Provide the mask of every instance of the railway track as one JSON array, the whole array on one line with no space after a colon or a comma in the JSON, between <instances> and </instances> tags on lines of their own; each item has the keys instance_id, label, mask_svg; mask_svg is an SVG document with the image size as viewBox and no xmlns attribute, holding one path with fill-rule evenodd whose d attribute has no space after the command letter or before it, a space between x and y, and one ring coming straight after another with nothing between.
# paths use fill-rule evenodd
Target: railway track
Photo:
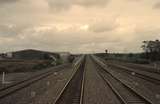
<instances>
[{"instance_id":1,"label":"railway track","mask_svg":"<svg viewBox=\"0 0 160 104\"><path fill-rule=\"evenodd\" d=\"M129 84L129 82L125 81L122 79L117 77L116 73L113 73L106 69L107 68L105 64L100 62L102 61L92 55L92 58L90 57L93 62L98 67L96 68L98 73L103 80L105 84L110 87L113 92L113 95L123 104L160 104L160 100L158 100L155 98L154 98L153 94L149 95L144 95L145 91L143 94L137 87L135 87ZM60 92L54 101L52 99L52 104L83 104L84 87L85 71L86 57L83 56L73 64L74 69L68 81ZM32 84L37 82L38 81L51 75L56 71L57 72L61 67L61 69L66 68L65 64L64 66L57 67L57 70L48 70L44 72L38 74L30 78L17 83L7 87L0 89L0 100L24 88L31 85ZM132 77L129 77L127 78L131 80ZM127 72L123 71L126 73L130 73L129 71ZM146 94L151 94L147 92L146 92ZM128 77L126 76L125 76L126 78ZM97 97L99 97L98 94Z\"/></svg>"},{"instance_id":2,"label":"railway track","mask_svg":"<svg viewBox=\"0 0 160 104\"><path fill-rule=\"evenodd\" d=\"M45 71L43 71L34 75L33 76L23 80L10 85L2 88L0 90L0 99L4 99L3 98L8 96L14 93L15 93L20 90L26 87L31 85L32 84L37 82L38 81L51 75L55 72L59 71L63 69L69 65L60 65L62 66L58 66L53 69L54 68L50 69L49 69Z\"/></svg>"},{"instance_id":3,"label":"railway track","mask_svg":"<svg viewBox=\"0 0 160 104\"><path fill-rule=\"evenodd\" d=\"M116 70L121 70L121 72L123 72L127 73L136 77L138 77L145 80L155 84L158 85L160 85L160 75L155 73L149 73L144 71L140 71L130 68L119 65L112 64L108 64L108 66L112 68L112 67Z\"/></svg>"},{"instance_id":4,"label":"railway track","mask_svg":"<svg viewBox=\"0 0 160 104\"><path fill-rule=\"evenodd\" d=\"M118 64L128 67L132 68L136 70L145 71L152 73L160 74L160 68L156 67L158 68L156 68L152 66L142 65L131 63L115 62L117 64ZM109 62L111 61L106 61ZM114 62L113 61L113 63L114 63Z\"/></svg>"},{"instance_id":5,"label":"railway track","mask_svg":"<svg viewBox=\"0 0 160 104\"><path fill-rule=\"evenodd\" d=\"M143 87L139 86L138 86L131 84L133 82L128 82L127 80L123 79L124 77L122 78L118 77L118 72L116 76L116 73L112 73L112 71L108 70L105 64L101 63L103 62L101 61L97 58L93 56L92 57L96 64L100 66L101 68L101 70L98 70L98 72L104 81L108 84L118 97L121 100L122 104L158 104L160 103L160 99L155 98L155 96L151 91L143 90L144 86ZM131 79L130 81L132 81ZM145 92L146 91L148 92ZM150 95L147 95L148 94Z\"/></svg>"},{"instance_id":6,"label":"railway track","mask_svg":"<svg viewBox=\"0 0 160 104\"><path fill-rule=\"evenodd\" d=\"M118 99L123 103L121 104L151 104L149 100L148 102L146 99L139 95L131 89L130 88L126 86L118 80L110 75L111 74L107 73L103 70L99 71L101 70L98 71L99 74L107 85L109 85L113 92L117 95Z\"/></svg>"},{"instance_id":7,"label":"railway track","mask_svg":"<svg viewBox=\"0 0 160 104\"><path fill-rule=\"evenodd\" d=\"M112 66L115 70L119 70L123 72L127 73L131 75L135 75L133 76L138 77L145 80L155 84L158 85L160 85L160 74L155 72L150 72L142 70L137 70L139 69L132 68L117 64L111 63L107 63L107 66L112 68ZM101 61L105 63L104 60L101 59Z\"/></svg>"},{"instance_id":8,"label":"railway track","mask_svg":"<svg viewBox=\"0 0 160 104\"><path fill-rule=\"evenodd\" d=\"M121 72L127 73L131 75L145 80L155 84L158 85L160 85L160 80L154 77L153 78L154 74L150 74L148 75L142 74L136 71L131 70L127 69L129 68L117 67L113 65L109 66L112 68L112 67L116 70L121 70ZM145 72L144 71L144 73L145 73ZM150 75L150 76L149 77L149 75ZM160 77L160 76L159 75L159 77Z\"/></svg>"},{"instance_id":9,"label":"railway track","mask_svg":"<svg viewBox=\"0 0 160 104\"><path fill-rule=\"evenodd\" d=\"M75 73L73 73L70 79L66 84L59 95L58 96L53 104L82 104L83 100L83 92L84 80L85 70L84 72L85 62L85 57L82 63L81 61L81 63L77 68Z\"/></svg>"}]
</instances>

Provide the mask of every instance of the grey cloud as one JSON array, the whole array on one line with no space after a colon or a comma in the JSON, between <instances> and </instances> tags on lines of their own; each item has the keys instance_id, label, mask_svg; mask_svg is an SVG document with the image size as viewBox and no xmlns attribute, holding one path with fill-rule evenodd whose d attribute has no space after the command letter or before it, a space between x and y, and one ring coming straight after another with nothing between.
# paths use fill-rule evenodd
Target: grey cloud
<instances>
[{"instance_id":1,"label":"grey cloud","mask_svg":"<svg viewBox=\"0 0 160 104\"><path fill-rule=\"evenodd\" d=\"M144 0L128 0L126 1L137 2L142 1Z\"/></svg>"},{"instance_id":2,"label":"grey cloud","mask_svg":"<svg viewBox=\"0 0 160 104\"><path fill-rule=\"evenodd\" d=\"M153 7L153 8L160 9L160 2L158 2L154 4Z\"/></svg>"},{"instance_id":3,"label":"grey cloud","mask_svg":"<svg viewBox=\"0 0 160 104\"><path fill-rule=\"evenodd\" d=\"M20 34L26 29L29 27L28 25L21 25L19 26L11 24L0 24L0 37L12 37L16 36ZM30 27L31 27L32 26L30 26Z\"/></svg>"},{"instance_id":4,"label":"grey cloud","mask_svg":"<svg viewBox=\"0 0 160 104\"><path fill-rule=\"evenodd\" d=\"M18 32L17 31L16 26L8 25L0 25L0 37L6 37L10 36L8 37L12 36L17 35Z\"/></svg>"},{"instance_id":5,"label":"grey cloud","mask_svg":"<svg viewBox=\"0 0 160 104\"><path fill-rule=\"evenodd\" d=\"M109 0L47 0L49 6L52 10L56 11L67 10L71 8L72 6L76 5L84 7L91 7L95 6L99 7L103 7L107 4Z\"/></svg>"},{"instance_id":6,"label":"grey cloud","mask_svg":"<svg viewBox=\"0 0 160 104\"><path fill-rule=\"evenodd\" d=\"M0 0L0 4L5 4L10 3L14 3L21 0Z\"/></svg>"},{"instance_id":7,"label":"grey cloud","mask_svg":"<svg viewBox=\"0 0 160 104\"><path fill-rule=\"evenodd\" d=\"M13 37L13 40L8 42L8 41L3 40L3 44L0 44L0 45L2 48L4 43L5 45L10 48L5 50L7 50L11 49L14 50L27 48L31 48L47 50L56 51L67 50L65 51L79 52L83 51L84 52L92 52L92 50L95 50L97 52L106 48L107 48L112 51L118 51L122 52L127 51L124 49L128 49L127 52L130 51L135 51L135 49L138 50L143 39L152 39L151 37L155 38L153 37L158 36L154 34L158 33L158 29L152 29L148 30L149 28L136 29L136 39L134 39L130 41L123 41L126 39L128 40L129 36L128 38L126 34L125 36L127 37L120 37L120 39L117 38L116 34L110 33L112 34L106 35L106 33L102 33L105 35L98 35L95 33L88 32L78 31L71 30L66 32L62 31L57 31L56 28L44 30L38 31L35 29L40 27L35 27L37 26L33 27L35 28L25 29L26 31L19 36L21 36L25 38L21 38ZM107 29L103 29L103 30L108 31L114 30L116 28L112 28ZM129 48L133 43L133 48ZM141 42L139 44L135 44L139 41ZM128 44L131 44L129 47ZM95 35L96 37L92 36ZM114 49L112 48L115 47ZM96 50L95 48L96 46Z\"/></svg>"},{"instance_id":8,"label":"grey cloud","mask_svg":"<svg viewBox=\"0 0 160 104\"><path fill-rule=\"evenodd\" d=\"M93 24L89 26L89 30L96 33L108 32L113 30L117 28L118 25L114 23L107 23L103 22L100 22Z\"/></svg>"},{"instance_id":9,"label":"grey cloud","mask_svg":"<svg viewBox=\"0 0 160 104\"><path fill-rule=\"evenodd\" d=\"M72 4L72 0L47 0L48 2L49 7L54 11L58 11L65 10L70 8Z\"/></svg>"},{"instance_id":10,"label":"grey cloud","mask_svg":"<svg viewBox=\"0 0 160 104\"><path fill-rule=\"evenodd\" d=\"M108 0L75 0L75 4L80 5L85 7L96 6L102 7L106 5L108 2Z\"/></svg>"},{"instance_id":11,"label":"grey cloud","mask_svg":"<svg viewBox=\"0 0 160 104\"><path fill-rule=\"evenodd\" d=\"M160 34L160 28L154 28L148 27L144 28L140 28L135 30L136 34L140 34L135 37L140 40L145 40L143 39L148 40L156 40L154 39L159 38Z\"/></svg>"},{"instance_id":12,"label":"grey cloud","mask_svg":"<svg viewBox=\"0 0 160 104\"><path fill-rule=\"evenodd\" d=\"M144 2L143 6L139 8L139 7L134 11L132 7L126 6L126 3L123 3L123 1L128 1L126 0L119 1L115 0L114 4L108 5L112 7L105 8L91 9L85 9L86 8L95 7L102 7L106 5L109 0L40 0L41 2L34 0L28 0L31 2L26 3L26 0L23 0L23 2L19 2L12 5L8 5L0 8L0 24L12 23L17 25L10 26L12 25L0 25L0 47L1 47L0 51L4 49L5 50L19 49L28 48L35 48L47 50L47 49L54 50L65 50L76 51L78 52L87 50L90 51L96 47L97 51L107 48L111 50L118 51L123 50L125 46L128 50L133 49L134 53L136 47L140 47L142 41L147 40L154 39L158 37L160 32L159 29L151 29L151 27L159 26L160 21L158 20L159 15L154 15L158 13L158 11L145 11L149 9L148 4ZM74 29L64 30L65 32L53 30L46 31L42 31L38 32L33 30L33 27L29 26L27 27L22 25L30 23L34 25L53 25L53 24L57 25L62 24L62 28L66 25L75 24L88 25L96 19L104 19L104 21L89 25L89 30L79 30L82 32L78 32ZM77 7L72 11L68 13L54 15L56 14L48 12L48 7L45 1L48 1L48 4L51 9L56 11L60 11L69 9L76 5ZM120 14L120 19L116 22L120 23L120 26L114 23L115 19L111 22L105 22L105 20L109 20L113 18L109 16L116 14ZM150 25L150 27L138 30L134 33L134 26L132 27L132 23L138 26L142 26ZM3 3L7 4L11 4L19 0L3 0ZM120 2L120 6L127 7L121 10L127 10L124 12L118 10L119 6L118 6ZM142 14L137 16L137 9L141 9L138 13ZM127 0L130 1L134 1L138 3L139 0ZM93 42L97 44L95 45L89 44ZM144 11L141 12L142 7ZM136 46L131 47L132 44ZM81 7L84 7L82 11ZM2 0L0 2L2 5ZM80 8L80 12L79 13L79 8ZM11 38L13 39L6 39ZM134 13L130 12L136 12ZM79 16L76 15L79 14ZM112 48L115 47L115 49Z\"/></svg>"},{"instance_id":13,"label":"grey cloud","mask_svg":"<svg viewBox=\"0 0 160 104\"><path fill-rule=\"evenodd\" d=\"M66 32L61 31L57 31L54 29L47 30L43 31L35 31L33 27L32 29L31 29L20 35L20 37L13 37L12 41L8 42L7 39L8 37L4 37L6 38L6 41L4 40L3 44L6 44L6 46L11 48L11 47L15 48L12 50L23 48L39 48L43 47L43 49L50 49L54 48L54 50L68 50L77 51L78 49L82 51L85 48L83 47L85 44L89 44L93 41L96 41L97 39L95 40L91 38L93 37L84 37L89 34L84 32L80 32L72 31L72 30L66 33ZM24 38L19 38L22 37ZM1 43L0 45L2 45Z\"/></svg>"}]
</instances>

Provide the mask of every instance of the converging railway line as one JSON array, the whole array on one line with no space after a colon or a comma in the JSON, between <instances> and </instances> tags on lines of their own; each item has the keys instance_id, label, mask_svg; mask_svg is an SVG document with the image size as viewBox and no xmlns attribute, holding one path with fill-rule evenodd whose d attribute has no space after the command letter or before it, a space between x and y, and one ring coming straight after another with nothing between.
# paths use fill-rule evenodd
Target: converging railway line
<instances>
[{"instance_id":1,"label":"converging railway line","mask_svg":"<svg viewBox=\"0 0 160 104\"><path fill-rule=\"evenodd\" d=\"M146 68L139 65L140 66L136 65L134 67L134 64L128 63L124 64L116 62L108 62L110 61L105 62L104 60L100 59L102 61L107 64L107 66L114 69L115 70L122 72L129 73L127 74L133 75L140 78L155 84L158 85L160 85L160 76L159 72L156 72L156 70L152 68L150 70L149 67Z\"/></svg>"},{"instance_id":2,"label":"converging railway line","mask_svg":"<svg viewBox=\"0 0 160 104\"><path fill-rule=\"evenodd\" d=\"M8 96L13 93L15 93L15 92L24 88L32 84L37 82L38 81L51 75L55 73L53 72L59 71L61 71L57 69L61 69L62 67L62 69L68 65L64 65L62 66L55 67L54 71L53 69L48 69L47 71L43 71L39 73L38 73L35 75L31 76L31 77L18 82L12 84L8 86L0 88L0 99L4 98L4 97Z\"/></svg>"},{"instance_id":3,"label":"converging railway line","mask_svg":"<svg viewBox=\"0 0 160 104\"><path fill-rule=\"evenodd\" d=\"M122 103L127 104L150 104L149 101L148 101L141 96L139 95L130 88L126 86L118 80L108 73L102 69L101 70L97 70L104 81L105 82L110 86L113 91L117 96Z\"/></svg>"},{"instance_id":4,"label":"converging railway line","mask_svg":"<svg viewBox=\"0 0 160 104\"><path fill-rule=\"evenodd\" d=\"M130 67L127 67L122 65L110 63L108 65L111 67L115 67L115 69L117 69L118 71L118 69L124 72L132 74L138 77L146 80L156 84L159 85L160 85L160 74L157 72L152 72L154 73L143 70L139 70L141 69L137 70L139 69L132 67L134 68Z\"/></svg>"},{"instance_id":5,"label":"converging railway line","mask_svg":"<svg viewBox=\"0 0 160 104\"><path fill-rule=\"evenodd\" d=\"M4 87L0 89L0 104L28 104L30 101L30 103L34 100L36 96L38 96L44 92L42 91L46 91L47 88L51 87L52 84L57 84L61 81L57 82L59 80L61 80L60 76L57 75L61 75L64 70L67 71L69 67L69 69L71 69L71 65L69 64L65 64L67 65L63 65L52 68L50 68L44 71L38 73L34 75L29 78L23 80L16 83L14 83L8 86ZM38 102L36 100L35 104ZM60 87L59 85L58 87ZM53 80L55 81L52 81Z\"/></svg>"},{"instance_id":6,"label":"converging railway line","mask_svg":"<svg viewBox=\"0 0 160 104\"><path fill-rule=\"evenodd\" d=\"M103 61L101 61L97 58L95 57L93 58L95 61L101 68L98 72L105 82L111 87L114 92L118 95L119 99L121 99L124 104L143 104L159 104L160 102L160 98L158 97L160 92L158 91L160 88L160 86L154 84L150 81L145 79L144 81L142 77L142 79L134 75L131 74L133 73L126 73L122 70L124 69L114 69L103 63Z\"/></svg>"},{"instance_id":7,"label":"converging railway line","mask_svg":"<svg viewBox=\"0 0 160 104\"><path fill-rule=\"evenodd\" d=\"M85 59L83 59L83 63L82 61L77 68L75 73L73 74L71 78L65 86L55 102L55 104L82 104L83 97L83 93L84 79L84 71L85 63Z\"/></svg>"},{"instance_id":8,"label":"converging railway line","mask_svg":"<svg viewBox=\"0 0 160 104\"><path fill-rule=\"evenodd\" d=\"M121 67L117 65L112 65L114 64L104 62L103 60L93 55L82 55L78 60L74 61L73 65L63 65L59 67L55 68L55 70L47 70L44 72L31 77L28 79L0 89L0 104L160 104L160 85L159 81L158 74L146 71L138 71L133 69Z\"/></svg>"},{"instance_id":9,"label":"converging railway line","mask_svg":"<svg viewBox=\"0 0 160 104\"><path fill-rule=\"evenodd\" d=\"M141 65L132 63L116 62L116 61L112 63L114 63L122 65L130 68L134 68L136 70L146 71L152 73L160 74L160 69L157 64L154 64L154 66ZM110 61L107 61L107 63L110 63Z\"/></svg>"}]
</instances>

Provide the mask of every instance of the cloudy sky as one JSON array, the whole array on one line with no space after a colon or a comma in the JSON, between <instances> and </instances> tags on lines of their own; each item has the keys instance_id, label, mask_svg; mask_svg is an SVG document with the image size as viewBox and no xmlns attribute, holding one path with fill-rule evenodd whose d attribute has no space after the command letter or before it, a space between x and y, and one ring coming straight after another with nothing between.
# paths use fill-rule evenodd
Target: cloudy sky
<instances>
[{"instance_id":1,"label":"cloudy sky","mask_svg":"<svg viewBox=\"0 0 160 104\"><path fill-rule=\"evenodd\" d=\"M160 0L0 0L0 52L5 52L18 50L25 49L37 49L51 51L69 51L74 53L78 53L83 52L83 53L94 52L103 52L106 48L111 52L138 52L142 51L140 47L143 40L151 40L160 39Z\"/></svg>"}]
</instances>

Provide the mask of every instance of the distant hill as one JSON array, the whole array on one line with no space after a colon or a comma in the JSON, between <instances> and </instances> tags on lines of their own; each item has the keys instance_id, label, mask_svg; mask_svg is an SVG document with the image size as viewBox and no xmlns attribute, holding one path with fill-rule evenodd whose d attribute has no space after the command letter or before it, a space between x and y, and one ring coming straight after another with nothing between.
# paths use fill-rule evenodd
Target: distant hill
<instances>
[{"instance_id":1,"label":"distant hill","mask_svg":"<svg viewBox=\"0 0 160 104\"><path fill-rule=\"evenodd\" d=\"M17 51L13 52L9 52L2 55L2 54L0 55L4 57L3 58L19 59L26 59L31 60L29 59L35 60L33 59L37 60L41 60L42 58L42 60L46 59L50 59L52 56L52 58L55 57L57 59L61 58L59 57L61 56L57 53L43 51L30 49L26 49L26 50Z\"/></svg>"}]
</instances>

